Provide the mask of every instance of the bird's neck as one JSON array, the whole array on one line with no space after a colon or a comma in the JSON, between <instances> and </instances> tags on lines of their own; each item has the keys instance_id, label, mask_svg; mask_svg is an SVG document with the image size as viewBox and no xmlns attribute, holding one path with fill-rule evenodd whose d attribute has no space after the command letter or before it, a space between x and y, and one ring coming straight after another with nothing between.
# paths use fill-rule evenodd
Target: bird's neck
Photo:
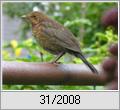
<instances>
[{"instance_id":1,"label":"bird's neck","mask_svg":"<svg viewBox=\"0 0 120 110\"><path fill-rule=\"evenodd\" d=\"M32 27L37 27L41 24L38 22L34 23L36 22L32 23Z\"/></svg>"}]
</instances>

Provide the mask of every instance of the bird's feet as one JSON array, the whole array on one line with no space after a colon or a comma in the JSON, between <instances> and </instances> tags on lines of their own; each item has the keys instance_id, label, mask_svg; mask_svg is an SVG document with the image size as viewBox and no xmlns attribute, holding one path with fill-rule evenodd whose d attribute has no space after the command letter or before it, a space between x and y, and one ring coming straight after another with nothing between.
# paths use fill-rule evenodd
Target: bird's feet
<instances>
[{"instance_id":1,"label":"bird's feet","mask_svg":"<svg viewBox=\"0 0 120 110\"><path fill-rule=\"evenodd\" d=\"M54 64L61 64L61 62L52 61L49 63Z\"/></svg>"}]
</instances>

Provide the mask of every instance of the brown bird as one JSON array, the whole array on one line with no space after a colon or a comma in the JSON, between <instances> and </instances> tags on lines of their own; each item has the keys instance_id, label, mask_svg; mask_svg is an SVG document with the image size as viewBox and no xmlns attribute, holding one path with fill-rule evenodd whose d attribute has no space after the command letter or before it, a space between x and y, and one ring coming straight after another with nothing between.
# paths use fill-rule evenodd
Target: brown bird
<instances>
[{"instance_id":1,"label":"brown bird","mask_svg":"<svg viewBox=\"0 0 120 110\"><path fill-rule=\"evenodd\" d=\"M70 31L61 24L56 21L51 19L47 16L41 12L35 11L36 12L32 12L22 17L25 18L31 23L32 27L33 34L35 38L39 45L43 47L46 50L51 53L58 56L56 58L53 62L57 62L61 56L62 57L65 53L67 53L71 54L79 58L90 68L93 73L98 73L96 69L93 65L88 62L82 53L80 49L79 43L78 42L75 38L71 31Z\"/></svg>"}]
</instances>

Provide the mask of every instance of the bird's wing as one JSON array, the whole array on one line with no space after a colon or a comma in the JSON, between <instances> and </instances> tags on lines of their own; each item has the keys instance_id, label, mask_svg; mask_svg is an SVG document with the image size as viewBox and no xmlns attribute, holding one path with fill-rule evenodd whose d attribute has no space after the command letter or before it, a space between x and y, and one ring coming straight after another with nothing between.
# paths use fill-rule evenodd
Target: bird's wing
<instances>
[{"instance_id":1,"label":"bird's wing","mask_svg":"<svg viewBox=\"0 0 120 110\"><path fill-rule=\"evenodd\" d=\"M47 35L47 37L51 37L52 40L53 37L56 38L56 43L57 43L64 48L68 49L73 51L80 52L80 49L78 41L77 41L72 33L67 29L63 27L62 26L59 30L59 28L45 27L46 28L42 31L46 34L44 35Z\"/></svg>"}]
</instances>

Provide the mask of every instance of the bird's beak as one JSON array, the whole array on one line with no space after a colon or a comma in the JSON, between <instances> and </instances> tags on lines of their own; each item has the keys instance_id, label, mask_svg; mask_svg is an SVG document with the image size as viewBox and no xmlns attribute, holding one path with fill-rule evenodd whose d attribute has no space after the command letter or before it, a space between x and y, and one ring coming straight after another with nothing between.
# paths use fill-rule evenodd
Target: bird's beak
<instances>
[{"instance_id":1,"label":"bird's beak","mask_svg":"<svg viewBox=\"0 0 120 110\"><path fill-rule=\"evenodd\" d=\"M21 16L21 18L26 19L27 17L28 16L25 15Z\"/></svg>"}]
</instances>

